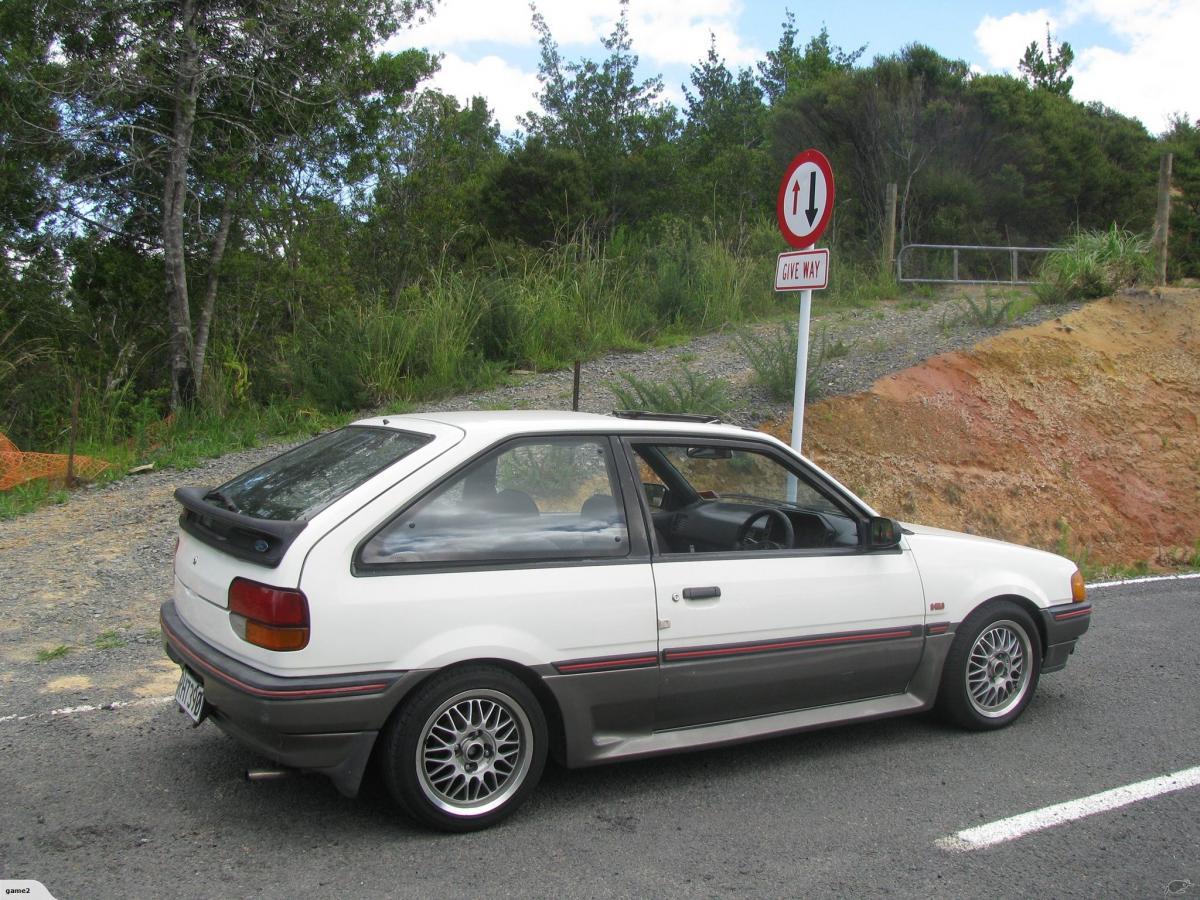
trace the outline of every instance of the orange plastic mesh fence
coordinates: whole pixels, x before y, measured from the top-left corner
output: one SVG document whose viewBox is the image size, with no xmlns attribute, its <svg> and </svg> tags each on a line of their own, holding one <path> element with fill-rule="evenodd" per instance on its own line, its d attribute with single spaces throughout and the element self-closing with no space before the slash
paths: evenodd
<svg viewBox="0 0 1200 900">
<path fill-rule="evenodd" d="M 20 451 L 4 434 L 0 432 L 0 491 L 4 491 L 22 483 L 38 479 L 65 480 L 67 473 L 68 455 L 27 452 Z M 90 457 L 75 455 L 74 460 L 74 474 L 77 479 L 93 479 L 111 466 L 108 462 Z"/>
</svg>

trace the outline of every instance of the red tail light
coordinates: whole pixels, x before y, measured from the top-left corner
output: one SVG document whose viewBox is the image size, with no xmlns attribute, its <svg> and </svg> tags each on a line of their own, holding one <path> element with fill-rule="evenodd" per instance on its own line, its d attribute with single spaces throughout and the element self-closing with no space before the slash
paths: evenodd
<svg viewBox="0 0 1200 900">
<path fill-rule="evenodd" d="M 234 630 L 247 642 L 272 650 L 290 651 L 303 649 L 308 643 L 310 631 L 309 611 L 305 595 L 299 590 L 276 588 L 238 577 L 231 583 L 228 594 L 230 618 Z"/>
</svg>

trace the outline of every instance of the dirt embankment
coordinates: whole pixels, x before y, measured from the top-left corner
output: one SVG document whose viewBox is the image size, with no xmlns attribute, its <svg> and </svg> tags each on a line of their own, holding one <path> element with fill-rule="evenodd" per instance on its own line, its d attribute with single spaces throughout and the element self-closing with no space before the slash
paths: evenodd
<svg viewBox="0 0 1200 900">
<path fill-rule="evenodd" d="M 1178 565 L 1196 555 L 1200 517 L 1200 290 L 1171 289 L 1096 302 L 1062 318 L 992 337 L 966 352 L 952 352 L 880 380 L 867 392 L 814 404 L 806 415 L 805 452 L 886 515 L 1053 549 L 1099 565 Z M 770 429 L 787 440 L 791 422 L 779 422 Z"/>
</svg>

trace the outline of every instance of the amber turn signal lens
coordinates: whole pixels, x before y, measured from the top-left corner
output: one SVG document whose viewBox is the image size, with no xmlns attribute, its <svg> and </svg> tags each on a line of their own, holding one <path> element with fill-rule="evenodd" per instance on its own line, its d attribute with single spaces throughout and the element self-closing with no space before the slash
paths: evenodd
<svg viewBox="0 0 1200 900">
<path fill-rule="evenodd" d="M 1080 603 L 1086 601 L 1086 587 L 1083 576 L 1079 570 L 1076 570 L 1071 577 L 1072 600 L 1076 603 Z"/>
<path fill-rule="evenodd" d="M 291 651 L 303 649 L 307 645 L 309 638 L 309 629 L 305 627 L 282 627 L 266 625 L 252 620 L 246 620 L 244 638 L 250 643 L 270 650 L 283 651 Z"/>
</svg>

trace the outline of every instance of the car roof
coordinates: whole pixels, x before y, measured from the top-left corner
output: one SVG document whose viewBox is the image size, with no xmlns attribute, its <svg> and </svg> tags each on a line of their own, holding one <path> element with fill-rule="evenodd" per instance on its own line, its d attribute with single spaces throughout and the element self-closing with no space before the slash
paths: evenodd
<svg viewBox="0 0 1200 900">
<path fill-rule="evenodd" d="M 473 437 L 502 438 L 509 435 L 565 431 L 576 432 L 683 434 L 740 437 L 747 436 L 747 430 L 739 426 L 695 421 L 678 421 L 648 417 L 630 418 L 598 414 L 549 410 L 510 410 L 488 411 L 469 411 L 425 412 L 402 415 L 377 417 L 360 420 L 353 424 L 421 431 L 423 422 L 458 428 Z"/>
</svg>

